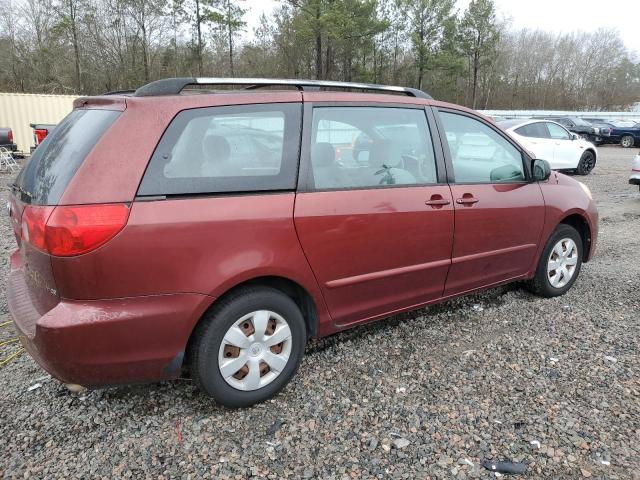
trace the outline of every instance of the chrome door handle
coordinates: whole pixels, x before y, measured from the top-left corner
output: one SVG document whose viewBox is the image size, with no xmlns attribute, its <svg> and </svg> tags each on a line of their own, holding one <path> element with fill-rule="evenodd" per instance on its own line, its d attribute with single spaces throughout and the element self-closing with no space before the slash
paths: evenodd
<svg viewBox="0 0 640 480">
<path fill-rule="evenodd" d="M 460 198 L 456 199 L 456 203 L 459 204 L 474 204 L 478 202 L 479 200 L 473 197 L 462 197 L 464 198 Z"/>
<path fill-rule="evenodd" d="M 431 206 L 442 206 L 450 204 L 450 201 L 446 199 L 442 198 L 438 199 L 437 198 L 433 198 L 431 199 L 426 201 L 425 204 Z"/>
</svg>

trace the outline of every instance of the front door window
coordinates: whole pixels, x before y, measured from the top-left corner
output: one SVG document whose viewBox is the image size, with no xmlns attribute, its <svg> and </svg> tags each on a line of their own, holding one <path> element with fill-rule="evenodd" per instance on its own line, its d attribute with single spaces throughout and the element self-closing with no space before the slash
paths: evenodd
<svg viewBox="0 0 640 480">
<path fill-rule="evenodd" d="M 525 174 L 522 156 L 519 150 L 507 140 L 484 123 L 464 115 L 445 112 L 440 112 L 451 156 L 456 183 L 491 183 L 525 181 Z"/>
</svg>

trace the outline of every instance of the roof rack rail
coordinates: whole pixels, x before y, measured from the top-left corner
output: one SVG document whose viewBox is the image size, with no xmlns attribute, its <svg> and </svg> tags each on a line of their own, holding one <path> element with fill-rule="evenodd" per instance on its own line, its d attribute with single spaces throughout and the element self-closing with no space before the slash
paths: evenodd
<svg viewBox="0 0 640 480">
<path fill-rule="evenodd" d="M 109 91 L 101 94 L 101 96 L 122 95 L 129 95 L 134 94 L 136 90 L 131 89 L 127 89 L 125 90 L 121 90 Z"/>
<path fill-rule="evenodd" d="M 171 78 L 154 81 L 139 88 L 135 91 L 134 96 L 138 97 L 172 95 L 177 95 L 186 87 L 190 85 L 232 85 L 245 86 L 246 90 L 251 90 L 269 86 L 289 86 L 294 87 L 301 91 L 317 91 L 323 88 L 352 89 L 376 91 L 382 93 L 398 93 L 424 99 L 433 99 L 429 94 L 414 88 L 373 84 L 332 81 L 283 79 L 249 78 L 203 78 L 181 77 L 179 78 Z"/>
</svg>

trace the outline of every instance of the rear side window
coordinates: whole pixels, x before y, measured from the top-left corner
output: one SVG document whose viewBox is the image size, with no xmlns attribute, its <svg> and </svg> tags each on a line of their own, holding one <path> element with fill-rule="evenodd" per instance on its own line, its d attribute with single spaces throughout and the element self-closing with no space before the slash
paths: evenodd
<svg viewBox="0 0 640 480">
<path fill-rule="evenodd" d="M 174 195 L 210 193 L 292 190 L 296 185 L 300 136 L 301 104 L 265 104 L 193 109 L 180 112 L 170 124 L 152 157 L 137 195 Z"/>
<path fill-rule="evenodd" d="M 70 113 L 44 140 L 36 149 L 28 162 L 18 176 L 15 183 L 22 190 L 22 200 L 28 203 L 44 205 L 54 205 L 58 203 L 69 183 L 86 157 L 102 136 L 122 112 L 102 109 L 78 109 Z"/>
<path fill-rule="evenodd" d="M 536 122 L 531 124 L 525 125 L 515 130 L 515 132 L 521 135 L 526 137 L 537 138 L 550 138 L 549 132 L 546 127 L 544 123 L 540 122 Z"/>
</svg>

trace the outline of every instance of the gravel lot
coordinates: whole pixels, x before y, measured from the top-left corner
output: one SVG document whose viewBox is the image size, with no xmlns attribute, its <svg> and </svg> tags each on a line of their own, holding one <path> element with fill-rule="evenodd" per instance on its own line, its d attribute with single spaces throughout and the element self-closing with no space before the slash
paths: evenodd
<svg viewBox="0 0 640 480">
<path fill-rule="evenodd" d="M 600 208 L 601 228 L 596 258 L 584 267 L 576 286 L 564 297 L 548 300 L 536 298 L 516 286 L 500 288 L 373 324 L 311 343 L 299 372 L 286 391 L 271 401 L 246 410 L 230 411 L 209 402 L 188 380 L 71 394 L 55 380 L 48 378 L 26 354 L 0 368 L 0 477 L 75 478 L 250 478 L 490 478 L 494 476 L 479 465 L 485 459 L 526 462 L 528 478 L 640 478 L 640 384 L 638 350 L 640 319 L 640 193 L 627 182 L 633 150 L 605 146 L 595 172 L 582 180 L 591 188 Z M 8 255 L 15 243 L 7 218 L 2 214 L 0 237 L 3 267 L 7 272 Z M 0 282 L 2 318 L 7 318 L 4 275 Z M 0 340 L 13 337 L 12 326 L 0 328 Z M 0 201 L 6 203 L 8 175 L 3 177 Z M 11 354 L 17 345 L 0 346 L 0 358 Z"/>
</svg>

